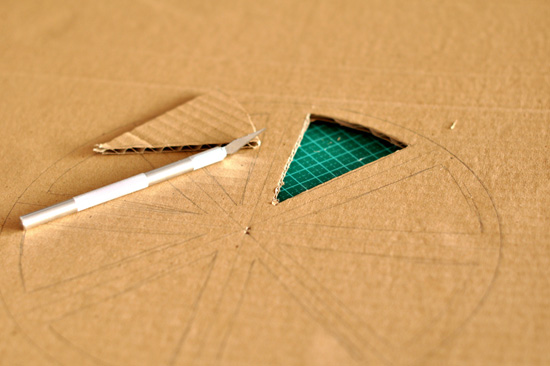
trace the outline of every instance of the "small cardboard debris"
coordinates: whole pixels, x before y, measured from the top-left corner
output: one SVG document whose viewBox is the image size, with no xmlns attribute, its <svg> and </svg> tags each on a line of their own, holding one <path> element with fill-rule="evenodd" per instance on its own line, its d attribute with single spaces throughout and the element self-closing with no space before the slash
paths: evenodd
<svg viewBox="0 0 550 366">
<path fill-rule="evenodd" d="M 188 151 L 201 150 L 228 143 L 237 138 L 255 131 L 254 125 L 249 115 L 237 101 L 226 94 L 218 91 L 202 95 L 147 122 L 107 142 L 96 145 L 93 151 L 105 154 L 120 154 L 169 151 Z M 259 143 L 259 137 L 255 137 L 246 147 L 256 147 Z"/>
</svg>

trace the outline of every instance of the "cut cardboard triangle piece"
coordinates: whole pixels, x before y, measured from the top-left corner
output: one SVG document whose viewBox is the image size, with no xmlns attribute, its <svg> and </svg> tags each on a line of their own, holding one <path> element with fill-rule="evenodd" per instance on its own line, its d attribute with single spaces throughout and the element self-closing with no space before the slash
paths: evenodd
<svg viewBox="0 0 550 366">
<path fill-rule="evenodd" d="M 187 151 L 200 150 L 229 143 L 235 139 L 256 131 L 255 127 L 248 113 L 235 99 L 221 92 L 216 91 L 200 96 L 145 123 L 107 142 L 96 145 L 94 151 L 104 154 L 119 154 L 174 151 Z M 250 147 L 259 146 L 260 141 L 258 136 L 245 146 Z"/>
</svg>

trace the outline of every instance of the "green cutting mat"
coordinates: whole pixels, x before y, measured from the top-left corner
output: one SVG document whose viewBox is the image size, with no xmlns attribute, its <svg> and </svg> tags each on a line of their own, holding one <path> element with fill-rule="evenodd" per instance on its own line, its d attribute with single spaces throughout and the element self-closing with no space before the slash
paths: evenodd
<svg viewBox="0 0 550 366">
<path fill-rule="evenodd" d="M 325 182 L 383 157 L 400 149 L 400 147 L 394 145 L 369 133 L 342 126 L 335 123 L 320 121 L 314 121 L 309 126 L 284 178 L 284 183 L 278 195 L 279 203 Z"/>
</svg>

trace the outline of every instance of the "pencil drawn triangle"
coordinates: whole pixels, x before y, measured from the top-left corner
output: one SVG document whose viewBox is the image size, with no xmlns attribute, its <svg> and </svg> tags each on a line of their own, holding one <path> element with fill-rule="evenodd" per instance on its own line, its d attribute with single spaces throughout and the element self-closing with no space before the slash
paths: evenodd
<svg viewBox="0 0 550 366">
<path fill-rule="evenodd" d="M 96 145 L 94 151 L 104 154 L 118 154 L 199 150 L 221 145 L 228 143 L 237 138 L 248 134 L 256 130 L 248 113 L 235 99 L 221 92 L 216 91 L 200 96 L 169 111 L 107 142 Z M 259 140 L 256 136 L 247 146 L 254 147 L 259 145 Z"/>
<path fill-rule="evenodd" d="M 90 306 L 84 306 L 53 322 L 52 327 L 55 333 L 77 347 L 84 350 L 94 358 L 104 360 L 104 363 L 131 365 L 169 364 L 173 349 L 178 348 L 178 340 L 193 316 L 193 308 L 200 297 L 201 290 L 208 278 L 208 274 L 213 264 L 213 255 L 188 260 L 185 263 L 129 284 L 117 291 L 100 293 Z M 124 342 L 128 333 L 133 334 L 134 338 L 131 342 Z M 174 296 L 175 290 L 183 292 L 186 296 Z M 83 326 L 83 319 L 95 319 Z M 114 342 L 113 339 L 119 340 L 123 343 Z"/>
<path fill-rule="evenodd" d="M 232 155 L 231 159 L 220 163 L 211 165 L 205 168 L 203 174 L 198 174 L 193 177 L 194 181 L 200 185 L 203 190 L 213 197 L 216 197 L 216 203 L 223 205 L 228 204 L 227 208 L 234 206 L 238 206 L 244 203 L 246 193 L 252 172 L 256 164 L 259 152 L 259 149 L 242 151 L 240 153 Z M 255 121 L 261 125 L 266 125 L 265 116 L 261 116 L 255 115 Z"/>
<path fill-rule="evenodd" d="M 447 170 L 438 168 L 428 170 L 388 185 L 374 189 L 369 193 L 362 193 L 350 198 L 343 198 L 341 202 L 336 205 L 322 209 L 293 222 L 297 225 L 329 226 L 344 227 L 348 229 L 356 229 L 379 230 L 393 232 L 401 231 L 406 232 L 430 232 L 470 234 L 477 233 L 480 229 L 476 212 L 469 204 L 460 188 Z M 362 212 L 362 215 L 350 216 L 349 212 Z M 423 207 L 420 212 L 417 207 Z"/>
<path fill-rule="evenodd" d="M 255 263 L 243 294 L 243 300 L 231 326 L 228 330 L 227 341 L 219 351 L 221 364 L 253 365 L 262 364 L 267 360 L 288 359 L 301 358 L 301 364 L 320 365 L 354 365 L 354 355 L 350 352 L 347 340 L 337 335 L 327 322 L 315 318 L 316 310 L 309 308 L 281 279 L 276 277 L 265 265 L 259 263 Z M 289 342 L 282 345 L 281 338 Z M 239 343 L 243 339 L 248 339 L 244 344 Z M 298 347 L 294 345 L 307 345 L 307 347 Z M 279 343 L 282 347 L 272 347 Z M 299 325 L 301 331 L 295 331 Z M 249 337 L 251 330 L 254 335 Z"/>
</svg>

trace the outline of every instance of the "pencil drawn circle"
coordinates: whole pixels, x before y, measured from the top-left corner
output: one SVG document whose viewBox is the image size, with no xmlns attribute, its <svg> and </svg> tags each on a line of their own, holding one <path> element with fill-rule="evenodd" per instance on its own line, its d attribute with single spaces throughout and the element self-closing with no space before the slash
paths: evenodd
<svg viewBox="0 0 550 366">
<path fill-rule="evenodd" d="M 390 133 L 411 144 L 406 148 L 275 206 L 271 205 L 272 194 L 300 129 L 283 128 L 288 118 L 303 120 L 305 106 L 283 106 L 266 103 L 258 113 L 259 127 L 268 127 L 260 148 L 241 152 L 219 164 L 24 233 L 15 227 L 20 215 L 114 181 L 184 157 L 178 154 L 117 156 L 92 155 L 89 144 L 65 156 L 40 175 L 15 202 L 0 237 L 7 276 L 0 279 L 2 295 L 12 317 L 37 347 L 63 364 L 139 364 L 158 363 L 170 365 L 184 364 L 188 361 L 253 364 L 259 360 L 241 358 L 250 353 L 233 349 L 244 337 L 257 354 L 271 355 L 271 339 L 281 343 L 277 353 L 293 353 L 292 342 L 313 348 L 326 345 L 339 360 L 359 364 L 375 359 L 403 365 L 421 359 L 469 320 L 490 289 L 500 258 L 500 223 L 489 191 L 467 165 L 444 147 L 397 124 L 346 110 L 315 111 Z M 309 354 L 307 362 L 314 362 L 317 356 Z M 301 331 L 291 331 L 296 323 Z"/>
</svg>

